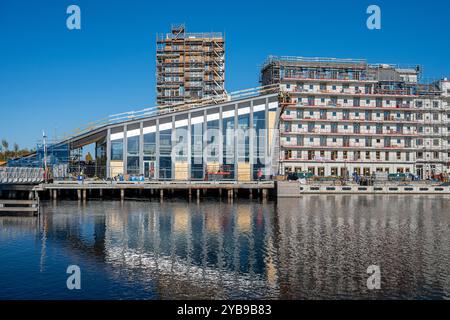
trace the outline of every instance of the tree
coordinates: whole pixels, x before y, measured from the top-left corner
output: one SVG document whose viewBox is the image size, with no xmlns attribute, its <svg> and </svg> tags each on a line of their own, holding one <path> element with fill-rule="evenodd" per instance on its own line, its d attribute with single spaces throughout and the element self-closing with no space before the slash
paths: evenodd
<svg viewBox="0 0 450 320">
<path fill-rule="evenodd" d="M 3 152 L 1 157 L 3 161 L 7 161 L 8 153 L 9 144 L 6 139 L 2 139 L 1 143 Z"/>
<path fill-rule="evenodd" d="M 9 145 L 9 144 L 6 139 L 3 139 L 1 142 L 2 145 L 5 150 L 5 152 L 8 151 Z"/>
<path fill-rule="evenodd" d="M 18 144 L 16 143 L 15 142 L 13 149 L 14 147 L 14 152 L 16 158 L 20 149 Z"/>
</svg>

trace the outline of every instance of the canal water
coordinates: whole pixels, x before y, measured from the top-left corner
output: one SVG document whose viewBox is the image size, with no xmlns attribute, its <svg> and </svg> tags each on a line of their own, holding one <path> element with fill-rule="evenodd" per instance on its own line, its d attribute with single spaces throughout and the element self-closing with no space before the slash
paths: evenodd
<svg viewBox="0 0 450 320">
<path fill-rule="evenodd" d="M 441 196 L 402 196 L 312 195 L 297 199 L 289 199 L 265 203 L 241 199 L 232 204 L 211 199 L 203 201 L 199 204 L 181 199 L 163 202 L 109 202 L 105 201 L 44 203 L 41 217 L 0 217 L 0 299 L 450 299 L 450 198 Z M 66 281 L 69 276 L 66 272 L 68 265 L 79 265 L 81 273 L 81 290 L 67 290 Z M 373 291 L 367 288 L 367 268 L 371 265 L 380 266 L 381 288 Z"/>
</svg>

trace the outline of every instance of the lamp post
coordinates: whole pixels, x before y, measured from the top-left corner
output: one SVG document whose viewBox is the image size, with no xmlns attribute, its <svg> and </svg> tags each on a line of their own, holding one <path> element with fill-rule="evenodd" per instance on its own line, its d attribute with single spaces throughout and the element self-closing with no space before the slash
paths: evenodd
<svg viewBox="0 0 450 320">
<path fill-rule="evenodd" d="M 47 158 L 47 148 L 46 141 L 47 137 L 44 131 L 43 132 L 43 136 L 44 154 L 44 170 L 45 174 L 44 175 L 45 179 L 45 183 L 49 182 L 48 181 L 48 175 Z"/>
</svg>

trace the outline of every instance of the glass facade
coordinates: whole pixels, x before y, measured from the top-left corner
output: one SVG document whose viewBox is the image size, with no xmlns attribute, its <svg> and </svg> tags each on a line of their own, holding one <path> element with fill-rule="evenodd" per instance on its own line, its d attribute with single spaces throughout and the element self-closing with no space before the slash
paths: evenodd
<svg viewBox="0 0 450 320">
<path fill-rule="evenodd" d="M 143 173 L 146 179 L 173 180 L 255 180 L 261 176 L 261 171 L 266 175 L 268 163 L 268 148 L 267 129 L 268 123 L 266 116 L 268 105 L 264 101 L 258 105 L 257 112 L 252 112 L 251 103 L 239 104 L 233 104 L 221 107 L 210 108 L 205 111 L 193 110 L 190 116 L 186 114 L 163 116 L 156 120 L 149 119 L 140 123 L 133 123 L 129 125 L 124 139 L 115 139 L 110 142 L 110 156 L 108 160 L 117 163 L 110 163 L 111 171 L 116 173 L 122 170 L 120 160 L 124 163 L 124 175 L 139 175 Z M 121 127 L 116 127 L 111 130 L 119 131 Z"/>
</svg>

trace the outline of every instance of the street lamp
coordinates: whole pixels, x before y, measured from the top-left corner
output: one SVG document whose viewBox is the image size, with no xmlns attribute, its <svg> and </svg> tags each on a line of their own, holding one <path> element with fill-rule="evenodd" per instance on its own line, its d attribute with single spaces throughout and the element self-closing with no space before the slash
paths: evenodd
<svg viewBox="0 0 450 320">
<path fill-rule="evenodd" d="M 46 141 L 47 137 L 44 131 L 43 132 L 43 137 L 44 155 L 44 171 L 45 183 L 49 182 L 48 181 L 48 175 L 47 158 L 47 148 Z"/>
</svg>

